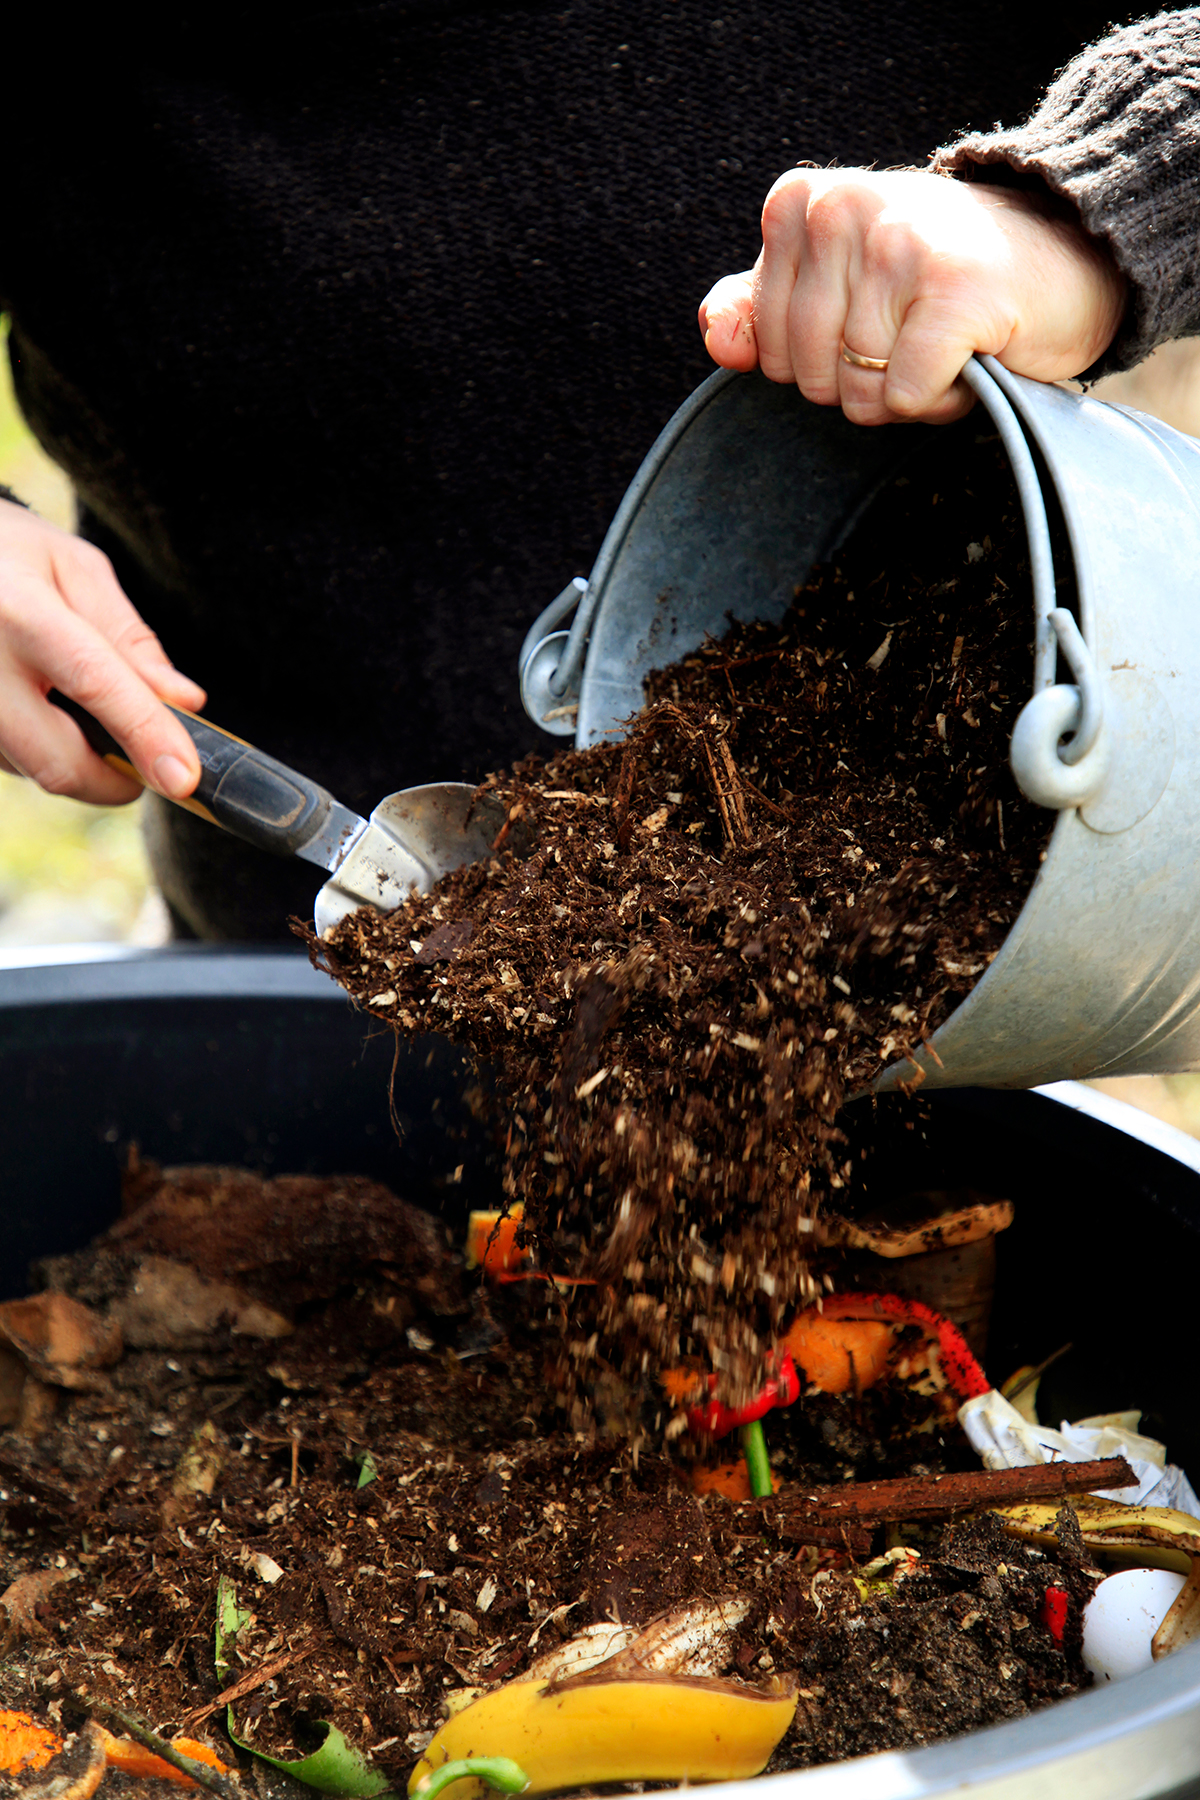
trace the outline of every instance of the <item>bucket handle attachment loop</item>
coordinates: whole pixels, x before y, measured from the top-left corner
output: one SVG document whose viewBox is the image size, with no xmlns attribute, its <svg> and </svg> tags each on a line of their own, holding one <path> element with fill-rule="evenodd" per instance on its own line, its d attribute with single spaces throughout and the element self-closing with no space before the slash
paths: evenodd
<svg viewBox="0 0 1200 1800">
<path fill-rule="evenodd" d="M 583 651 L 590 617 L 587 580 L 575 576 L 537 618 L 525 638 L 519 657 L 520 694 L 526 713 L 542 729 L 553 735 L 570 736 L 575 734 Z M 588 615 L 583 632 L 578 631 L 579 617 L 570 631 L 563 628 L 573 613 Z M 572 639 L 578 639 L 577 655 L 572 655 Z"/>
<path fill-rule="evenodd" d="M 1103 689 L 1095 663 L 1070 611 L 1056 606 L 1047 617 L 1077 685 L 1060 684 L 1037 691 L 1019 714 L 1012 735 L 1009 758 L 1015 779 L 1024 793 L 1035 803 L 1056 810 L 1083 806 L 1098 793 L 1106 778 L 1111 760 L 1111 733 L 1105 729 Z M 1059 742 L 1068 732 L 1074 734 L 1066 745 Z"/>
</svg>

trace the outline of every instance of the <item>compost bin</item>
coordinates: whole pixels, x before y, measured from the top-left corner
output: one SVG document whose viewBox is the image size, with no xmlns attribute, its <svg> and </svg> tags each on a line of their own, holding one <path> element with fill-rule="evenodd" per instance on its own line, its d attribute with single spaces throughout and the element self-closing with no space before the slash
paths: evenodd
<svg viewBox="0 0 1200 1800">
<path fill-rule="evenodd" d="M 462 1065 L 445 1045 L 401 1046 L 393 1090 L 401 1142 L 388 1115 L 393 1040 L 348 1006 L 341 992 L 292 952 L 239 952 L 198 946 L 96 960 L 32 964 L 0 970 L 0 1113 L 5 1151 L 0 1298 L 25 1292 L 30 1259 L 80 1246 L 117 1215 L 121 1163 L 130 1144 L 161 1163 L 234 1163 L 270 1173 L 358 1173 L 376 1177 L 460 1227 L 469 1208 L 495 1193 L 492 1152 L 461 1101 Z M 1044 1378 L 1045 1417 L 1060 1418 L 1136 1406 L 1194 1479 L 1200 1467 L 1192 1337 L 1197 1240 L 1200 1236 L 1200 1146 L 1143 1115 L 1071 1083 L 1031 1092 L 964 1090 L 856 1102 L 847 1115 L 851 1140 L 899 1184 L 979 1187 L 1014 1200 L 1017 1222 L 1001 1239 L 989 1362 L 997 1369 L 1016 1366 L 1034 1339 L 1072 1340 L 1075 1350 Z M 766 1779 L 788 1800 L 908 1797 L 966 1791 L 976 1796 L 1140 1796 L 1200 1794 L 1200 1644 L 1127 1681 L 962 1739 Z"/>
</svg>

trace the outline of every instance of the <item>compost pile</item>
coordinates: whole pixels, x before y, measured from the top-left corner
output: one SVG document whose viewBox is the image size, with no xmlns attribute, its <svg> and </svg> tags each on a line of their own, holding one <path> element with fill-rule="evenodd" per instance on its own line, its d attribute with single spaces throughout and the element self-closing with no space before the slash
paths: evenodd
<svg viewBox="0 0 1200 1800">
<path fill-rule="evenodd" d="M 438 1033 L 468 1047 L 495 1075 L 492 1109 L 504 1138 L 507 1192 L 524 1204 L 524 1228 L 544 1270 L 593 1284 L 575 1289 L 556 1386 L 582 1399 L 604 1378 L 700 1355 L 719 1376 L 723 1398 L 743 1399 L 780 1324 L 812 1292 L 811 1225 L 820 1197 L 843 1190 L 849 1173 L 835 1119 L 843 1099 L 923 1042 L 986 970 L 1029 891 L 1052 819 L 1020 798 L 1006 765 L 1009 735 L 1032 678 L 1032 602 L 1020 505 L 999 443 L 951 435 L 919 477 L 899 477 L 878 496 L 835 561 L 815 571 L 781 626 L 742 625 L 652 678 L 647 707 L 623 742 L 527 763 L 485 785 L 508 809 L 492 855 L 387 917 L 365 910 L 342 922 L 312 953 L 371 1014 L 403 1034 Z"/>
<path fill-rule="evenodd" d="M 769 1766 L 775 1770 L 930 1741 L 1018 1715 L 1087 1685 L 1079 1654 L 1081 1611 L 1094 1583 L 1069 1513 L 1046 1553 L 1003 1533 L 995 1516 L 936 1521 L 905 1534 L 922 1552 L 902 1580 L 869 1564 L 885 1533 L 809 1528 L 787 1496 L 864 1478 L 978 1466 L 956 1429 L 879 1438 L 856 1392 L 794 1404 L 779 1439 L 785 1489 L 763 1507 L 696 1493 L 666 1457 L 565 1429 L 546 1375 L 558 1339 L 545 1325 L 545 1285 L 535 1280 L 483 1287 L 440 1224 L 365 1178 L 258 1177 L 244 1170 L 134 1168 L 126 1181 L 125 1216 L 89 1249 L 44 1265 L 45 1294 L 0 1307 L 0 1330 L 25 1346 L 25 1395 L 0 1394 L 0 1457 L 0 1700 L 63 1732 L 80 1722 L 79 1704 L 124 1707 L 161 1731 L 210 1738 L 229 1765 L 239 1761 L 222 1728 L 253 1749 L 288 1759 L 308 1753 L 330 1723 L 390 1781 L 401 1784 L 454 1698 L 528 1674 L 588 1629 L 632 1635 L 681 1608 L 724 1609 L 713 1669 L 754 1685 L 778 1676 L 801 1690 L 795 1718 Z M 213 1632 L 222 1590 L 245 1617 L 219 1671 Z M 1066 1629 L 1047 1623 L 1050 1589 L 1064 1596 Z"/>
</svg>

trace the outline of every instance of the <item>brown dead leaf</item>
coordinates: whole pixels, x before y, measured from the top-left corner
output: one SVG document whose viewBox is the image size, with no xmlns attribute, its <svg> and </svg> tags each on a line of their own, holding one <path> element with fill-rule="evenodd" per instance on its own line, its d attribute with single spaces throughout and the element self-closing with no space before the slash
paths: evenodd
<svg viewBox="0 0 1200 1800">
<path fill-rule="evenodd" d="M 53 1568 L 21 1575 L 0 1594 L 0 1609 L 8 1616 L 0 1651 L 5 1652 L 23 1638 L 45 1638 L 50 1635 L 36 1615 L 37 1607 L 46 1602 L 53 1588 L 60 1583 L 78 1578 L 80 1571 L 75 1568 Z"/>
<path fill-rule="evenodd" d="M 100 1371 L 119 1360 L 123 1346 L 119 1327 L 79 1302 L 62 1293 L 52 1290 L 28 1298 L 0 1303 L 0 1346 L 6 1346 L 22 1360 L 28 1373 L 51 1385 L 87 1391 L 102 1391 L 108 1383 Z"/>
<path fill-rule="evenodd" d="M 151 1254 L 141 1259 L 127 1292 L 111 1307 L 110 1316 L 120 1327 L 126 1345 L 137 1348 L 185 1349 L 199 1347 L 219 1328 L 224 1327 L 236 1335 L 273 1340 L 290 1334 L 292 1324 L 280 1313 L 230 1283 L 205 1277 L 184 1263 Z"/>
<path fill-rule="evenodd" d="M 0 1347 L 0 1428 L 10 1426 L 17 1420 L 20 1410 L 22 1392 L 26 1379 L 26 1366 L 16 1353 Z"/>
</svg>

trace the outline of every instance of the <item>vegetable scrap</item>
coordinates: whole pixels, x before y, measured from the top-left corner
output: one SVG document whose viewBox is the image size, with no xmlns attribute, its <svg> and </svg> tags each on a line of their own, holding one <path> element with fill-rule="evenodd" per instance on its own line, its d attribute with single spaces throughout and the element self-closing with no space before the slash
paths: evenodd
<svg viewBox="0 0 1200 1800">
<path fill-rule="evenodd" d="M 434 1773 L 423 1776 L 414 1791 L 421 1796 L 421 1800 L 434 1800 L 447 1787 L 465 1779 L 471 1779 L 503 1793 L 516 1794 L 525 1791 L 530 1785 L 529 1778 L 523 1769 L 510 1759 L 502 1757 L 467 1757 L 454 1762 L 446 1762 Z"/>
<path fill-rule="evenodd" d="M 0 1772 L 15 1775 L 27 1770 L 44 1768 L 62 1747 L 62 1739 L 58 1734 L 36 1723 L 28 1713 L 0 1709 Z"/>
<path fill-rule="evenodd" d="M 478 1754 L 480 1748 L 516 1760 L 527 1775 L 531 1795 L 587 1784 L 629 1781 L 689 1782 L 743 1779 L 760 1773 L 794 1719 L 798 1694 L 760 1692 L 744 1685 L 706 1677 L 646 1677 L 605 1680 L 601 1670 L 548 1683 L 513 1681 L 455 1713 L 435 1735 L 409 1781 L 409 1795 L 415 1795 L 443 1763 Z M 479 1783 L 458 1789 L 462 1800 L 475 1800 L 484 1790 Z"/>
<path fill-rule="evenodd" d="M 29 1770 L 43 1770 L 63 1754 L 67 1741 L 62 1733 L 38 1724 L 25 1712 L 0 1709 L 0 1775 L 17 1775 Z M 93 1721 L 90 1730 L 105 1767 L 139 1779 L 162 1780 L 189 1787 L 198 1786 L 195 1778 L 133 1740 L 118 1738 Z M 220 1773 L 229 1774 L 229 1768 L 209 1745 L 184 1737 L 173 1739 L 171 1748 L 180 1756 L 199 1762 Z"/>
</svg>

